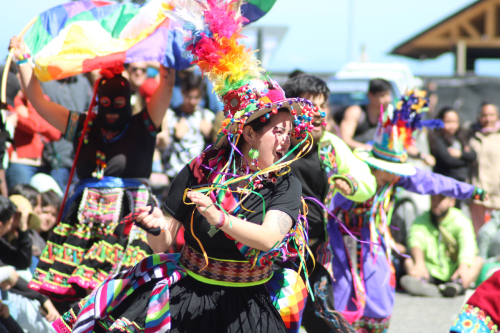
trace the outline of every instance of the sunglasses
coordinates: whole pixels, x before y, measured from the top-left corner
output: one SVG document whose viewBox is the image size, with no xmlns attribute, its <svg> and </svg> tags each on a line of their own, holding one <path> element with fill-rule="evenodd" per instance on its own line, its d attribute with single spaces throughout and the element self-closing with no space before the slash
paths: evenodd
<svg viewBox="0 0 500 333">
<path fill-rule="evenodd" d="M 131 67 L 130 70 L 134 73 L 140 71 L 143 73 L 145 73 L 147 70 L 147 68 L 135 67 Z"/>
</svg>

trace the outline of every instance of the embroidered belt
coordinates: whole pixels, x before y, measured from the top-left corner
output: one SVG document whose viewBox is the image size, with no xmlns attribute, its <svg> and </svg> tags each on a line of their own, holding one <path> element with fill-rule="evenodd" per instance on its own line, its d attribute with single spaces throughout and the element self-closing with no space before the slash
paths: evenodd
<svg viewBox="0 0 500 333">
<path fill-rule="evenodd" d="M 256 283 L 260 282 L 264 283 L 272 276 L 273 272 L 272 265 L 266 266 L 253 266 L 249 261 L 230 261 L 211 258 L 207 258 L 209 262 L 207 266 L 204 256 L 185 244 L 181 253 L 180 260 L 181 265 L 191 273 L 194 273 L 203 278 L 222 282 L 237 283 Z M 200 271 L 205 265 L 206 268 Z"/>
</svg>

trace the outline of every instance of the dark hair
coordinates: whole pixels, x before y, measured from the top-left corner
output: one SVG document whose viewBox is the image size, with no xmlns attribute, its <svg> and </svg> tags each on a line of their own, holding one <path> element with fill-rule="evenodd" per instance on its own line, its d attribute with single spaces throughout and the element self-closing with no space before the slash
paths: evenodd
<svg viewBox="0 0 500 333">
<path fill-rule="evenodd" d="M 33 208 L 37 206 L 38 202 L 38 194 L 39 196 L 40 192 L 30 185 L 26 184 L 18 184 L 13 187 L 10 191 L 9 195 L 20 195 L 24 197 L 29 201 Z"/>
<path fill-rule="evenodd" d="M 459 122 L 459 127 L 457 131 L 454 136 L 445 135 L 442 130 L 437 130 L 435 133 L 436 136 L 444 138 L 445 142 L 449 145 L 451 145 L 455 139 L 457 140 L 464 146 L 468 145 L 468 139 L 469 135 L 468 135 L 467 131 L 462 128 Z M 444 120 L 446 113 L 451 112 L 455 112 L 460 119 L 459 113 L 451 106 L 444 106 L 437 112 L 436 119 Z M 431 141 L 433 140 L 428 140 Z M 432 148 L 432 143 L 431 146 Z"/>
<path fill-rule="evenodd" d="M 17 211 L 17 208 L 13 202 L 7 198 L 3 196 L 0 196 L 0 222 L 3 223 L 7 222 Z"/>
<path fill-rule="evenodd" d="M 62 201 L 58 194 L 54 191 L 52 190 L 48 190 L 48 191 L 41 193 L 41 199 L 42 207 L 51 206 L 55 207 L 57 211 L 59 209 Z"/>
<path fill-rule="evenodd" d="M 329 99 L 330 91 L 325 81 L 318 77 L 306 74 L 304 74 L 288 79 L 282 87 L 285 92 L 286 98 L 296 98 L 300 97 L 303 98 L 305 94 L 309 94 L 312 96 L 316 96 L 323 95 L 326 101 Z"/>
<path fill-rule="evenodd" d="M 391 84 L 387 80 L 379 78 L 375 78 L 377 79 L 371 79 L 369 82 L 369 87 L 368 92 L 374 94 L 382 92 L 392 91 L 392 88 Z"/>
<path fill-rule="evenodd" d="M 305 72 L 299 69 L 296 69 L 290 73 L 288 77 L 289 79 L 302 75 L 306 74 Z"/>
<path fill-rule="evenodd" d="M 201 96 L 203 97 L 205 93 L 206 89 L 206 84 L 202 76 L 194 74 L 195 73 L 189 73 L 181 82 L 181 90 L 184 94 L 190 91 L 195 89 L 199 89 Z"/>
</svg>

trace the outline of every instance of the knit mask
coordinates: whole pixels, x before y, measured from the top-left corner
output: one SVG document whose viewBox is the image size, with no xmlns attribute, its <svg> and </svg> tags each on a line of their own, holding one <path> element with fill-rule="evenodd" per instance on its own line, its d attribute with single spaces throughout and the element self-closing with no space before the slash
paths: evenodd
<svg viewBox="0 0 500 333">
<path fill-rule="evenodd" d="M 103 77 L 98 86 L 98 111 L 97 115 L 103 128 L 111 130 L 123 130 L 130 120 L 132 113 L 132 108 L 130 102 L 131 96 L 130 83 L 120 73 L 110 78 Z M 113 116 L 110 120 L 106 115 L 119 115 L 116 119 Z"/>
</svg>

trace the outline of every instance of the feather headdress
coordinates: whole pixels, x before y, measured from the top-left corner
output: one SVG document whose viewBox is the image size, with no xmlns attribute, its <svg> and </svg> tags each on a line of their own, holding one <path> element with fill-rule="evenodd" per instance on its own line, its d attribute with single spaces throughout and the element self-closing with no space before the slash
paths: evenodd
<svg viewBox="0 0 500 333">
<path fill-rule="evenodd" d="M 313 106 L 308 100 L 297 98 L 287 99 L 281 87 L 267 76 L 259 61 L 254 56 L 254 51 L 239 43 L 243 26 L 248 20 L 241 15 L 242 0 L 171 0 L 175 10 L 170 12 L 165 12 L 167 16 L 184 22 L 185 40 L 185 52 L 192 54 L 194 63 L 198 66 L 203 74 L 213 83 L 215 91 L 223 102 L 226 118 L 219 133 L 219 139 L 225 136 L 231 141 L 240 135 L 244 124 L 259 117 L 264 121 L 270 117 L 269 113 L 277 113 L 279 107 L 287 107 L 296 118 L 294 136 L 305 138 L 310 128 L 313 112 Z"/>
</svg>

